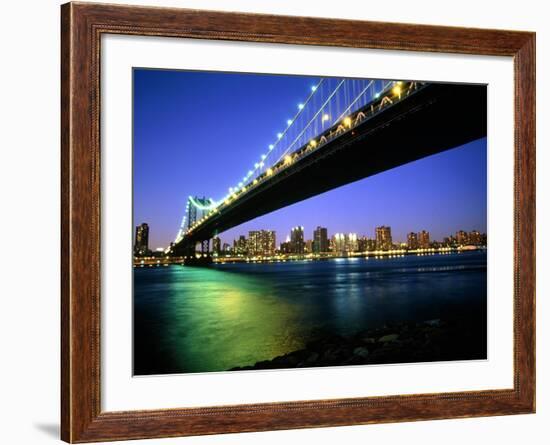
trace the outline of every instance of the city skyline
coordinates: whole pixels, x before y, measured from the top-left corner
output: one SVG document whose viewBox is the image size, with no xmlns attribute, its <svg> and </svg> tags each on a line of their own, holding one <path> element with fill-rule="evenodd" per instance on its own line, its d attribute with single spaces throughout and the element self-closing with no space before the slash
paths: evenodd
<svg viewBox="0 0 550 445">
<path fill-rule="evenodd" d="M 465 230 L 462 229 L 455 232 L 450 232 L 440 239 L 431 236 L 430 230 L 423 229 L 416 232 L 412 231 L 408 232 L 406 239 L 396 239 L 391 232 L 391 225 L 387 225 L 374 228 L 371 234 L 364 231 L 338 232 L 331 232 L 328 227 L 318 226 L 312 230 L 312 236 L 307 236 L 308 232 L 304 226 L 297 226 L 290 228 L 288 235 L 278 235 L 277 232 L 268 228 L 258 229 L 239 235 L 239 237 L 232 240 L 225 240 L 219 236 L 212 239 L 219 239 L 221 244 L 234 245 L 239 239 L 246 238 L 249 233 L 262 232 L 269 232 L 274 234 L 277 247 L 286 242 L 292 241 L 292 233 L 294 228 L 301 228 L 303 232 L 303 242 L 314 242 L 316 229 L 322 229 L 326 230 L 326 238 L 329 240 L 339 235 L 345 236 L 354 235 L 358 238 L 366 238 L 370 240 L 377 240 L 376 229 L 386 228 L 390 229 L 390 245 L 401 244 L 409 244 L 409 236 L 412 234 L 416 235 L 416 240 L 419 248 L 425 247 L 426 245 L 434 242 L 443 243 L 446 238 L 457 238 L 459 242 L 466 241 L 472 233 L 478 233 L 486 236 L 485 231 L 480 231 L 476 228 Z M 463 239 L 460 239 L 461 235 Z"/>
<path fill-rule="evenodd" d="M 380 250 L 388 250 L 398 246 L 406 246 L 410 249 L 427 248 L 435 244 L 448 244 L 455 243 L 464 245 L 472 243 L 472 237 L 477 237 L 473 244 L 480 244 L 484 238 L 486 244 L 487 233 L 476 228 L 466 230 L 462 229 L 448 233 L 440 239 L 432 236 L 430 230 L 423 229 L 416 231 L 409 231 L 404 239 L 398 239 L 393 236 L 391 225 L 376 226 L 370 233 L 366 231 L 352 231 L 347 233 L 339 232 L 331 232 L 328 227 L 318 225 L 311 231 L 311 236 L 307 236 L 308 232 L 304 226 L 297 225 L 290 228 L 287 235 L 278 235 L 277 231 L 266 228 L 262 228 L 243 233 L 232 239 L 225 239 L 220 236 L 212 238 L 209 245 L 211 252 L 233 249 L 238 253 L 244 253 L 250 246 L 251 241 L 256 246 L 253 250 L 257 253 L 263 250 L 284 251 L 287 244 L 299 242 L 302 246 L 300 250 L 307 251 L 314 252 L 323 252 L 328 251 L 328 246 L 340 237 L 342 242 L 347 242 L 349 237 L 353 237 L 355 242 L 366 241 L 372 241 L 375 249 Z M 135 226 L 134 251 L 143 255 L 144 246 L 141 239 L 141 230 L 144 225 L 147 229 L 147 240 L 149 235 L 149 225 L 145 222 Z M 149 247 L 149 251 L 156 250 Z M 271 247 L 267 248 L 266 243 Z"/>
<path fill-rule="evenodd" d="M 187 195 L 219 197 L 227 186 L 234 182 L 280 128 L 317 77 L 280 76 L 145 70 L 134 70 L 135 111 L 134 223 L 147 222 L 152 229 L 149 236 L 151 248 L 166 247 L 176 236 L 185 208 Z M 221 234 L 222 242 L 230 243 L 241 234 L 266 228 L 274 230 L 284 238 L 290 234 L 289 221 L 305 226 L 308 239 L 320 220 L 335 233 L 366 232 L 365 228 L 390 224 L 395 238 L 404 243 L 411 228 L 428 228 L 434 239 L 440 239 L 460 229 L 487 231 L 486 199 L 486 138 L 468 144 L 335 189 L 244 223 Z M 221 99 L 231 111 L 220 118 L 215 106 Z M 261 92 L 263 107 L 254 107 L 257 97 Z M 174 165 L 183 166 L 172 174 L 158 174 L 171 171 Z M 211 131 L 211 122 L 215 118 L 217 131 Z M 209 151 L 208 157 L 201 160 L 201 154 Z M 206 94 L 196 96 L 199 90 Z"/>
</svg>

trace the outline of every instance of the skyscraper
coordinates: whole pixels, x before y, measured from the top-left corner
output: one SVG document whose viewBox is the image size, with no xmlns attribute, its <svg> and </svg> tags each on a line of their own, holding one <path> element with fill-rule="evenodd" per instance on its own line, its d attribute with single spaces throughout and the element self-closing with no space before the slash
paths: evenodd
<svg viewBox="0 0 550 445">
<path fill-rule="evenodd" d="M 274 255 L 276 246 L 276 240 L 275 231 L 263 230 L 257 231 L 250 231 L 248 241 L 248 254 L 251 255 L 269 256 Z"/>
<path fill-rule="evenodd" d="M 422 230 L 422 231 L 418 233 L 418 239 L 419 247 L 425 249 L 430 247 L 430 239 L 429 232 Z"/>
<path fill-rule="evenodd" d="M 456 233 L 456 240 L 459 245 L 464 245 L 468 244 L 468 235 L 465 231 L 461 230 Z"/>
<path fill-rule="evenodd" d="M 287 236 L 286 241 L 280 244 L 280 252 L 284 254 L 287 254 L 291 253 L 291 249 L 290 236 Z"/>
<path fill-rule="evenodd" d="M 238 239 L 234 240 L 233 246 L 233 250 L 235 254 L 240 255 L 245 255 L 247 252 L 247 241 L 244 235 L 240 235 Z"/>
<path fill-rule="evenodd" d="M 357 241 L 358 245 L 358 251 L 363 252 L 365 252 L 375 250 L 375 240 L 367 237 L 365 236 L 361 236 L 363 237 L 359 237 Z"/>
<path fill-rule="evenodd" d="M 418 241 L 418 237 L 416 233 L 414 232 L 409 232 L 407 236 L 407 247 L 412 250 L 417 249 L 419 245 Z"/>
<path fill-rule="evenodd" d="M 303 254 L 305 245 L 304 240 L 304 226 L 298 226 L 291 229 L 290 244 L 291 252 L 295 254 Z"/>
<path fill-rule="evenodd" d="M 337 233 L 333 235 L 332 240 L 332 249 L 334 253 L 338 254 L 342 254 L 346 252 L 346 238 L 345 234 L 341 233 Z"/>
<path fill-rule="evenodd" d="M 387 226 L 380 226 L 375 228 L 376 240 L 376 250 L 387 250 L 391 249 L 392 245 L 391 227 Z"/>
<path fill-rule="evenodd" d="M 142 223 L 136 227 L 135 235 L 134 252 L 135 255 L 140 256 L 146 255 L 149 251 L 148 244 L 149 228 L 147 223 Z"/>
<path fill-rule="evenodd" d="M 476 245 L 478 245 L 482 244 L 482 237 L 479 231 L 475 230 L 472 230 L 469 234 L 469 244 Z"/>
<path fill-rule="evenodd" d="M 358 238 L 356 233 L 349 233 L 346 237 L 346 251 L 349 252 L 356 252 L 358 249 Z"/>
<path fill-rule="evenodd" d="M 312 248 L 314 253 L 321 253 L 328 252 L 328 233 L 327 228 L 322 227 L 318 226 L 313 233 L 313 244 Z"/>
<path fill-rule="evenodd" d="M 212 245 L 213 253 L 217 255 L 219 255 L 221 252 L 221 239 L 218 237 L 214 237 L 213 240 Z"/>
</svg>

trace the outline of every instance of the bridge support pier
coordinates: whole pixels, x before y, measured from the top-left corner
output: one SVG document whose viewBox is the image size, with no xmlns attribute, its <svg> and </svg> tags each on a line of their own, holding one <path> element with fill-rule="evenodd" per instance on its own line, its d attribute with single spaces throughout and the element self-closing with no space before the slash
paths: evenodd
<svg viewBox="0 0 550 445">
<path fill-rule="evenodd" d="M 178 246 L 173 252 L 173 256 L 179 256 L 183 257 L 183 264 L 187 266 L 191 266 L 204 267 L 209 265 L 213 263 L 213 258 L 210 254 L 209 249 L 209 240 L 201 241 L 201 252 L 198 256 L 196 250 L 197 242 L 183 243 Z"/>
<path fill-rule="evenodd" d="M 209 249 L 210 243 L 208 239 L 200 241 L 201 247 L 201 255 L 197 257 L 195 249 L 196 245 L 195 243 L 190 244 L 186 249 L 186 253 L 184 257 L 184 265 L 188 266 L 203 267 L 207 266 L 213 263 L 213 259 L 210 254 Z"/>
<path fill-rule="evenodd" d="M 202 267 L 206 267 L 212 264 L 213 260 L 212 256 L 208 255 L 209 256 L 204 256 L 198 257 L 194 256 L 190 257 L 185 257 L 183 263 L 185 266 Z"/>
</svg>

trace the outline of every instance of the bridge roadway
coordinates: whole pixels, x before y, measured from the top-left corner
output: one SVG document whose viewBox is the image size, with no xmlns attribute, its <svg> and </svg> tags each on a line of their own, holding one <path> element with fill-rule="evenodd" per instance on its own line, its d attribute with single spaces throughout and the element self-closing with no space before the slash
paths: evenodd
<svg viewBox="0 0 550 445">
<path fill-rule="evenodd" d="M 185 247 L 200 241 L 209 239 L 222 232 L 247 221 L 330 190 L 428 156 L 445 151 L 486 136 L 487 126 L 487 92 L 486 85 L 427 84 L 412 94 L 382 109 L 376 114 L 360 123 L 351 130 L 329 141 L 325 145 L 298 159 L 220 209 L 183 238 L 173 251 L 174 255 L 181 253 Z"/>
</svg>

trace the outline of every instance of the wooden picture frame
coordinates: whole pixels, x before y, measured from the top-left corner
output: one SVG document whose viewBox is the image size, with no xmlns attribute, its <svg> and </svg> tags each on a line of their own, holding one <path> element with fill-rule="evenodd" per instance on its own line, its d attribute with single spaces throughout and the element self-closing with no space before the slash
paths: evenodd
<svg viewBox="0 0 550 445">
<path fill-rule="evenodd" d="M 527 413 L 535 412 L 535 33 L 523 32 L 309 18 L 83 3 L 68 3 L 61 6 L 61 126 L 61 200 L 62 204 L 61 285 L 61 438 L 70 443 L 314 427 Z M 507 56 L 513 57 L 515 76 L 514 285 L 514 389 L 323 400 L 126 412 L 102 412 L 100 401 L 100 304 L 100 82 L 100 38 L 104 33 L 275 43 Z"/>
</svg>

